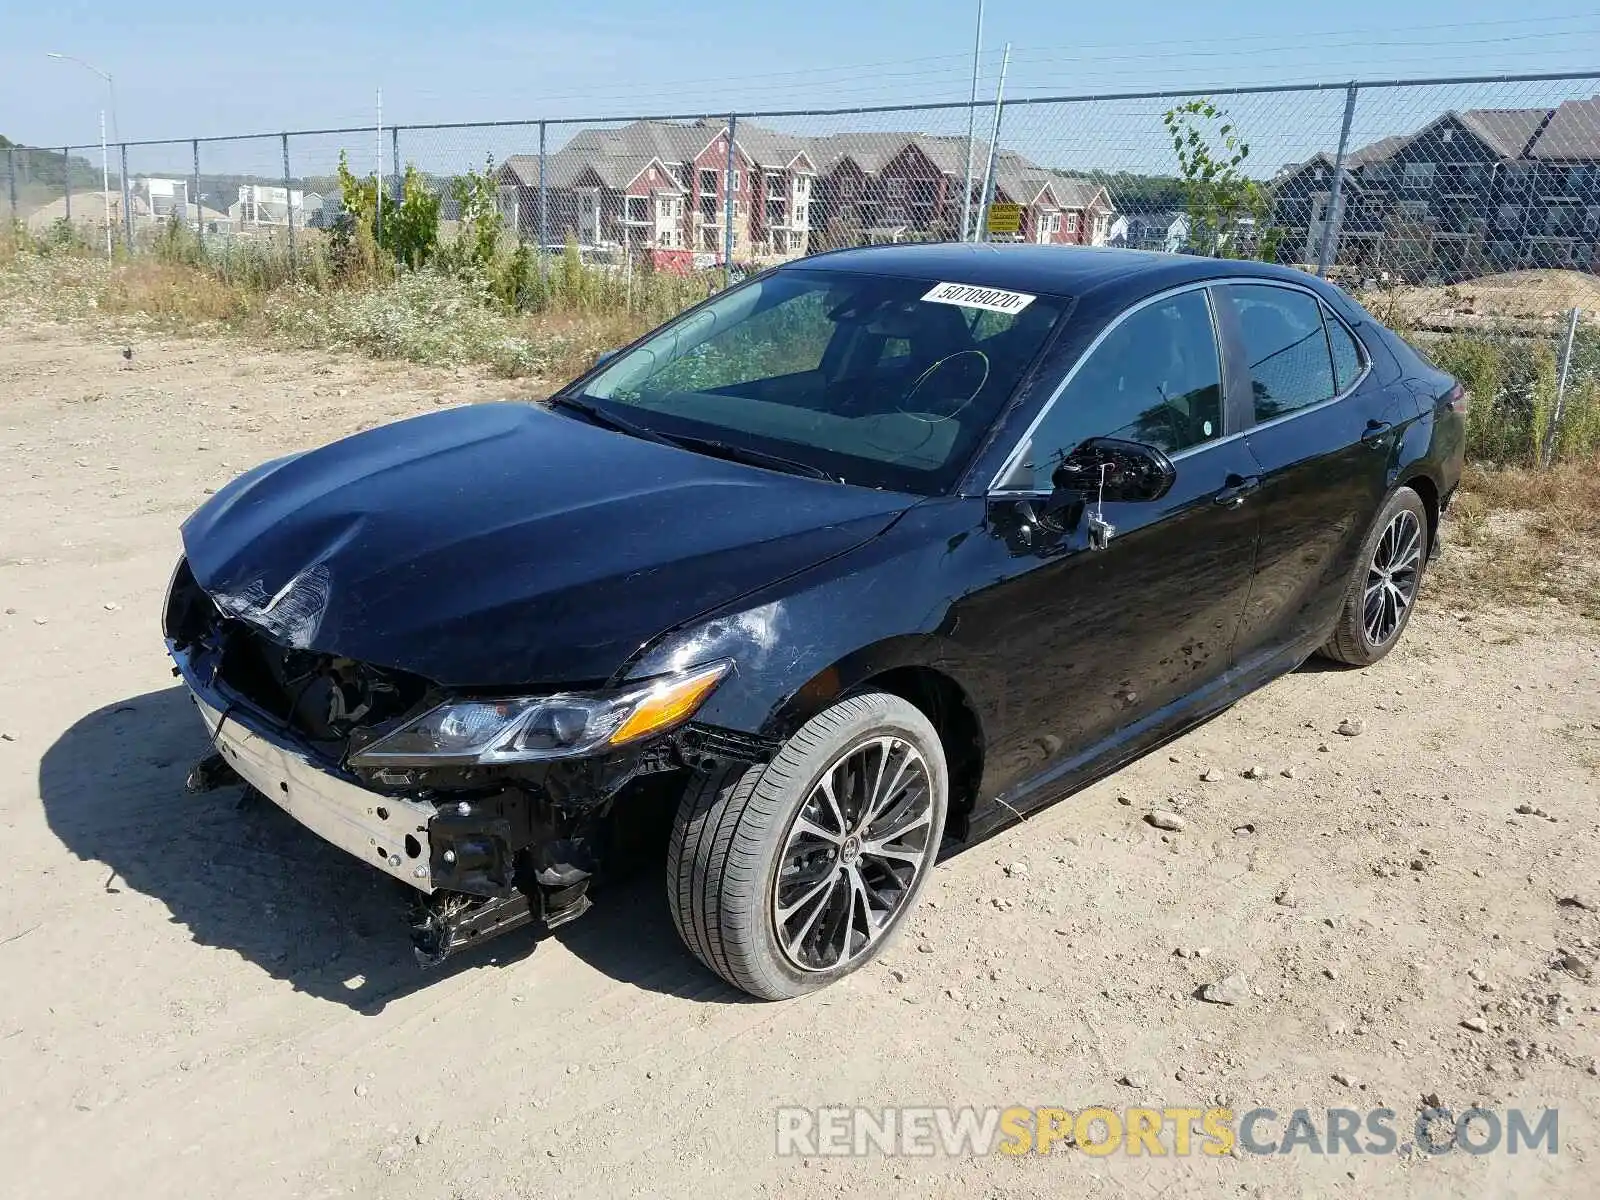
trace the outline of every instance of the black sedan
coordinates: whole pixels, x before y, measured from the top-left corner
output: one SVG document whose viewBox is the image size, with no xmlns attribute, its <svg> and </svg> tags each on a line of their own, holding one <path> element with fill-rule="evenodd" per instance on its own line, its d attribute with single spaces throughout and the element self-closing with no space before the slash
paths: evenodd
<svg viewBox="0 0 1600 1200">
<path fill-rule="evenodd" d="M 942 846 L 970 842 L 1145 752 L 1319 652 L 1344 663 L 1372 664 L 1401 637 L 1463 462 L 1463 391 L 1332 285 L 1263 264 L 1117 251 L 1021 246 L 927 245 L 854 250 L 805 258 L 722 293 L 606 360 L 544 403 L 463 407 L 375 429 L 247 472 L 191 516 L 165 610 L 164 635 L 218 751 L 193 772 L 195 787 L 243 780 L 330 841 L 408 885 L 423 959 L 521 925 L 560 926 L 590 906 L 590 892 L 654 816 L 671 821 L 666 897 L 684 942 L 711 970 L 758 997 L 795 997 L 872 959 L 916 902 Z"/>
</svg>

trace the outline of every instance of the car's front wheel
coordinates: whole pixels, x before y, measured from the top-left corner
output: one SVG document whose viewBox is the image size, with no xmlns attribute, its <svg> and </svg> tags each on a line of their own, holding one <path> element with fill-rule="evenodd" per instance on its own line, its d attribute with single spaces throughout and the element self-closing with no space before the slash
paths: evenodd
<svg viewBox="0 0 1600 1200">
<path fill-rule="evenodd" d="M 1428 512 L 1416 490 L 1402 486 L 1393 494 L 1369 530 L 1334 631 L 1320 652 L 1338 661 L 1359 666 L 1374 664 L 1393 648 L 1408 623 L 1416 601 L 1429 550 Z"/>
<path fill-rule="evenodd" d="M 936 861 L 945 823 L 949 788 L 947 767 L 938 735 L 925 714 L 899 696 L 868 691 L 841 700 L 804 724 L 769 762 L 698 777 L 683 798 L 676 819 L 667 862 L 669 903 L 678 932 L 692 952 L 726 981 L 762 999 L 785 999 L 813 991 L 857 969 L 881 952 L 915 904 Z"/>
</svg>

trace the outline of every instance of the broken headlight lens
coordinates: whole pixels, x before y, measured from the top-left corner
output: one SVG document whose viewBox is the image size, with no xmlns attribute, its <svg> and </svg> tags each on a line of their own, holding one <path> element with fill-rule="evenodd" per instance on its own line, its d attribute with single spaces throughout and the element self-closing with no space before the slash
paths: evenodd
<svg viewBox="0 0 1600 1200">
<path fill-rule="evenodd" d="M 733 666 L 728 659 L 629 686 L 611 692 L 493 700 L 463 700 L 444 703 L 363 748 L 349 759 L 352 766 L 470 764 L 510 763 L 579 756 L 620 746 L 674 727 L 689 718 Z"/>
</svg>

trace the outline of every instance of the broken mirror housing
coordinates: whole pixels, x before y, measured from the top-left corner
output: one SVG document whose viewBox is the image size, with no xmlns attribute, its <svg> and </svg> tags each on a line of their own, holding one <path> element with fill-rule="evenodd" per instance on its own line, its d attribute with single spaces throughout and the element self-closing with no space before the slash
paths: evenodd
<svg viewBox="0 0 1600 1200">
<path fill-rule="evenodd" d="M 355 767 L 458 764 L 493 765 L 576 757 L 619 746 L 668 730 L 687 720 L 732 668 L 732 661 L 725 659 L 613 691 L 499 699 L 461 699 L 440 704 L 365 747 L 348 760 Z"/>
</svg>

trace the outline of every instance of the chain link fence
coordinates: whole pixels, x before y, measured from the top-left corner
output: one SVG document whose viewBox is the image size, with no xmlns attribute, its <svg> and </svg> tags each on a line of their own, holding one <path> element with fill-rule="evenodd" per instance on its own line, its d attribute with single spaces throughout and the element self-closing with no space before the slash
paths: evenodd
<svg viewBox="0 0 1600 1200">
<path fill-rule="evenodd" d="M 1546 441 L 1563 411 L 1567 422 L 1600 423 L 1600 277 L 1600 74 L 1569 74 L 1037 98 L 969 104 L 335 129 L 254 136 L 4 150 L 5 214 L 35 237 L 76 235 L 130 253 L 155 244 L 171 222 L 194 230 L 213 256 L 270 241 L 293 262 L 314 257 L 344 213 L 340 169 L 380 181 L 379 222 L 402 206 L 408 187 L 438 197 L 441 242 L 453 237 L 471 181 L 491 186 L 504 244 L 536 255 L 542 272 L 558 254 L 624 277 L 631 307 L 634 274 L 708 275 L 707 288 L 741 272 L 835 248 L 898 242 L 968 240 L 1102 246 L 1268 259 L 1329 276 L 1488 393 L 1542 408 Z"/>
</svg>

